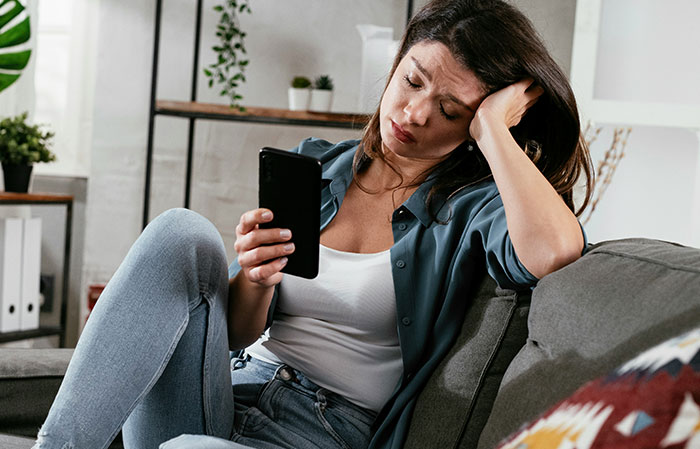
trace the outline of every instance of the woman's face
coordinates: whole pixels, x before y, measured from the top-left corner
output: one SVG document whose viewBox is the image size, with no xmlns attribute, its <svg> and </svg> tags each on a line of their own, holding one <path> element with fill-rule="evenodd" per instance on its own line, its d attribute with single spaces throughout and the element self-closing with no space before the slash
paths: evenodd
<svg viewBox="0 0 700 449">
<path fill-rule="evenodd" d="M 457 62 L 444 44 L 431 41 L 423 41 L 412 46 L 400 62 L 383 95 L 380 107 L 380 130 L 384 153 L 390 152 L 401 157 L 416 159 L 433 159 L 437 162 L 443 159 L 469 137 L 468 129 L 475 112 L 485 96 L 484 90 L 474 74 Z"/>
</svg>

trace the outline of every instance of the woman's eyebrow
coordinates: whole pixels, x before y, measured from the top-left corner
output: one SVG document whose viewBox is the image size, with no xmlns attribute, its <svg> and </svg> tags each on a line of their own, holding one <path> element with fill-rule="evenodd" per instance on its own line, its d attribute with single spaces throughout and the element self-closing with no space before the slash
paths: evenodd
<svg viewBox="0 0 700 449">
<path fill-rule="evenodd" d="M 458 98 L 451 94 L 447 94 L 446 96 L 452 101 L 457 104 L 462 106 L 470 111 L 474 112 L 474 109 L 460 100 Z"/>
<path fill-rule="evenodd" d="M 432 81 L 432 76 L 419 62 L 415 57 L 411 56 L 411 59 L 414 64 L 419 71 L 424 74 L 429 81 Z"/>
<path fill-rule="evenodd" d="M 432 76 L 430 72 L 422 66 L 418 60 L 415 57 L 411 56 L 411 59 L 416 68 L 430 81 L 432 81 Z M 467 109 L 472 112 L 474 112 L 474 109 L 463 102 L 453 95 L 451 94 L 445 94 L 449 99 L 455 103 Z"/>
</svg>

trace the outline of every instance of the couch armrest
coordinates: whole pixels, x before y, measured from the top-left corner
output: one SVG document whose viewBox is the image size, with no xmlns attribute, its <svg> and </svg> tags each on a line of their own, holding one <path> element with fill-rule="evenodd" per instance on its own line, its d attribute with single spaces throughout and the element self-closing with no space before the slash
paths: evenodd
<svg viewBox="0 0 700 449">
<path fill-rule="evenodd" d="M 4 348 L 0 350 L 0 379 L 38 377 L 48 377 L 63 376 L 73 353 L 73 349 L 18 349 Z"/>
<path fill-rule="evenodd" d="M 508 367 L 488 421 L 481 435 L 478 449 L 488 449 L 497 446 L 498 442 L 573 392 L 586 382 L 604 375 L 643 351 L 668 339 L 695 328 L 700 319 L 700 249 L 651 239 L 626 239 L 602 242 L 590 247 L 590 251 L 575 262 L 543 278 L 533 292 L 528 323 L 528 341 Z"/>
<path fill-rule="evenodd" d="M 39 428 L 45 419 L 60 385 L 73 352 L 72 349 L 9 349 L 2 348 L 0 352 L 0 433 L 5 433 L 30 437 L 35 437 Z"/>
</svg>

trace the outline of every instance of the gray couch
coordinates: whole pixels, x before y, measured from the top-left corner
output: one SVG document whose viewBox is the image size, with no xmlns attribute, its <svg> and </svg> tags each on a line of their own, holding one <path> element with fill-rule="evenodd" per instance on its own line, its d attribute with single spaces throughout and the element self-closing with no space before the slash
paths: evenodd
<svg viewBox="0 0 700 449">
<path fill-rule="evenodd" d="M 502 439 L 590 380 L 606 373 L 643 350 L 700 324 L 700 250 L 648 239 L 629 239 L 593 244 L 588 253 L 576 262 L 544 278 L 532 292 L 518 292 L 499 289 L 487 276 L 472 299 L 459 339 L 421 394 L 405 448 L 491 449 Z M 29 436 L 35 434 L 59 385 L 70 355 L 70 350 L 20 350 L 0 349 L 0 433 Z M 0 448 L 30 448 L 32 441 L 0 436 Z"/>
</svg>

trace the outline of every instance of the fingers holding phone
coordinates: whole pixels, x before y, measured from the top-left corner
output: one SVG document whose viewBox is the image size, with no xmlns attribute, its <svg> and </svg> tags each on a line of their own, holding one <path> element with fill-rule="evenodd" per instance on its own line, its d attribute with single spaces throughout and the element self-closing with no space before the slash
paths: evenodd
<svg viewBox="0 0 700 449">
<path fill-rule="evenodd" d="M 236 228 L 236 240 L 234 247 L 238 254 L 238 261 L 246 278 L 251 282 L 267 287 L 274 286 L 282 280 L 281 270 L 285 267 L 288 261 L 287 257 L 294 252 L 294 244 L 290 241 L 292 236 L 290 229 L 271 228 L 261 229 L 260 225 L 272 221 L 273 215 L 271 210 L 260 208 L 245 213 L 241 216 L 240 221 Z"/>
</svg>

